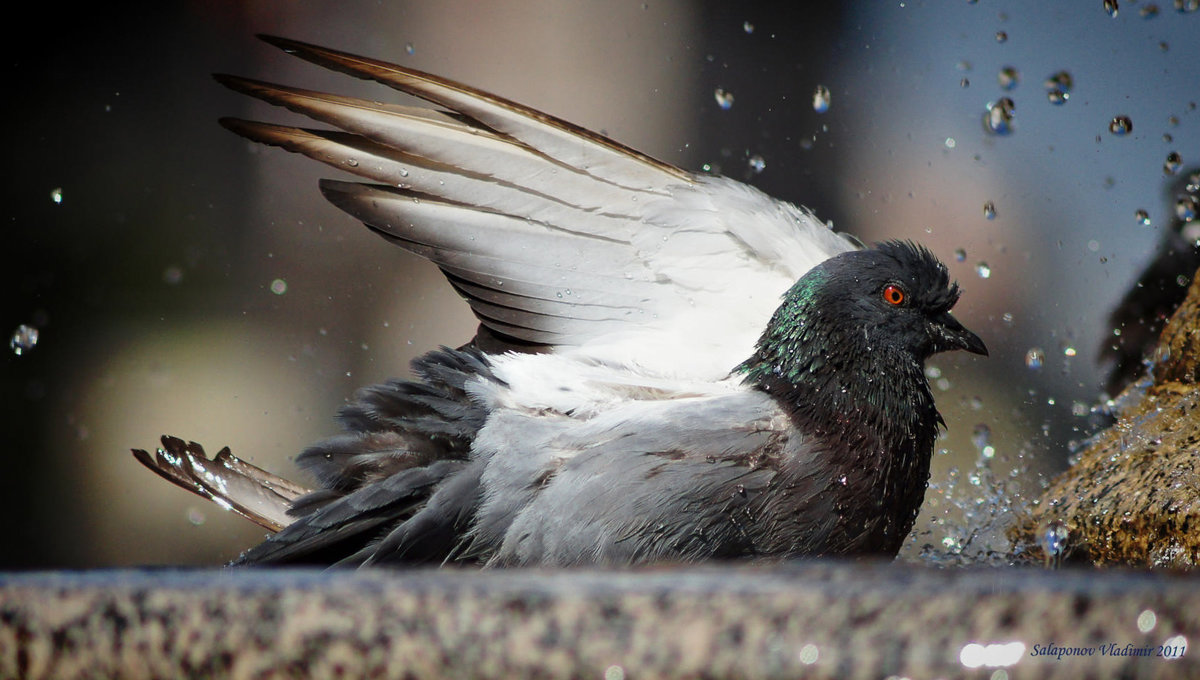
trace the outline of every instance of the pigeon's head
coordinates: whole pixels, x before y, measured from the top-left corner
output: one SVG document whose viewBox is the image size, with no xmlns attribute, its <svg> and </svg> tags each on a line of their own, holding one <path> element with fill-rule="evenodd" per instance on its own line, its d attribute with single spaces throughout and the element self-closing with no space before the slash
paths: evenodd
<svg viewBox="0 0 1200 680">
<path fill-rule="evenodd" d="M 812 310 L 823 315 L 834 314 L 842 318 L 830 320 L 829 330 L 858 346 L 857 335 L 867 344 L 859 348 L 869 352 L 908 352 L 921 361 L 935 353 L 958 349 L 986 356 L 987 349 L 979 337 L 962 326 L 950 313 L 961 292 L 957 284 L 950 281 L 947 268 L 928 250 L 911 242 L 889 241 L 872 248 L 845 253 L 824 262 L 803 278 L 787 295 L 785 302 L 804 306 L 804 300 L 795 297 L 813 296 Z M 805 284 L 810 275 L 815 279 L 815 286 Z"/>
<path fill-rule="evenodd" d="M 755 355 L 739 368 L 748 378 L 762 384 L 781 380 L 790 383 L 836 379 L 838 374 L 882 379 L 897 369 L 920 373 L 924 360 L 934 353 L 959 349 L 986 355 L 988 351 L 979 337 L 962 326 L 950 313 L 960 294 L 957 284 L 951 282 L 947 269 L 929 250 L 909 242 L 889 241 L 871 248 L 842 253 L 814 267 L 789 290 L 759 341 Z"/>
</svg>

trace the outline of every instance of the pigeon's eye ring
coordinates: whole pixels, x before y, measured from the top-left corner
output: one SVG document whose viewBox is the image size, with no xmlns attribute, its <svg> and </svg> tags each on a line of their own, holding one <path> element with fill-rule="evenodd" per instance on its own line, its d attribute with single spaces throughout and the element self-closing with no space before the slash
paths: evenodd
<svg viewBox="0 0 1200 680">
<path fill-rule="evenodd" d="M 895 306 L 901 306 L 907 299 L 907 295 L 903 288 L 896 284 L 889 284 L 884 287 L 882 294 L 883 300 L 890 305 Z"/>
</svg>

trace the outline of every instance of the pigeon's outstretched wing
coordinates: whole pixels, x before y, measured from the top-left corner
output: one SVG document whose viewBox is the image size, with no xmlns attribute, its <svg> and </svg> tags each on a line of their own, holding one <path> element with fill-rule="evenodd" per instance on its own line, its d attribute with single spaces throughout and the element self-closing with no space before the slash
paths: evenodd
<svg viewBox="0 0 1200 680">
<path fill-rule="evenodd" d="M 219 75 L 222 84 L 340 129 L 313 130 L 232 119 L 222 120 L 226 127 L 249 139 L 295 151 L 375 182 L 371 184 L 325 181 L 320 186 L 327 198 L 387 239 L 436 263 L 470 304 L 487 335 L 511 346 L 579 353 L 600 361 L 636 366 L 652 374 L 716 379 L 746 357 L 785 290 L 813 265 L 856 246 L 820 223 L 809 212 L 722 177 L 697 176 L 530 108 L 439 77 L 387 63 L 282 38 L 263 37 L 268 42 L 318 65 L 375 81 L 443 107 L 441 111 L 393 105 Z"/>
</svg>

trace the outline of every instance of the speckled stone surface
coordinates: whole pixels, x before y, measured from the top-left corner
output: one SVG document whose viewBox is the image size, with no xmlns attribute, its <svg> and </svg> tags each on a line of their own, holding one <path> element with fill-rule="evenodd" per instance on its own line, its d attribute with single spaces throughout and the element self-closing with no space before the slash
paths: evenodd
<svg viewBox="0 0 1200 680">
<path fill-rule="evenodd" d="M 1062 524 L 1068 531 L 1066 547 L 1073 557 L 1090 560 L 1094 564 L 1193 568 L 1200 564 L 1200 409 L 1200 386 L 1197 381 L 1200 358 L 1200 277 L 1194 279 L 1186 299 L 1162 332 L 1150 382 L 1131 386 L 1117 401 L 1122 404 L 1116 424 L 1094 437 L 1075 465 L 1054 480 L 1015 533 L 1019 542 L 1032 544 L 1031 552 L 1041 552 L 1039 538 L 1054 521 Z"/>
<path fill-rule="evenodd" d="M 1163 644 L 1175 648 L 1200 639 L 1200 576 L 1160 572 L 987 569 L 939 570 L 911 565 L 820 562 L 773 567 L 715 566 L 618 572 L 497 570 L 484 572 L 451 570 L 336 572 L 276 570 L 130 571 L 0 575 L 0 678 L 41 678 L 603 678 L 990 678 L 1000 668 L 1012 678 L 1200 678 L 1200 655 L 1189 650 L 1174 660 L 1155 655 Z M 1056 655 L 1064 647 L 1092 655 Z M 1151 656 L 1129 656 L 1133 650 L 1146 650 Z"/>
</svg>

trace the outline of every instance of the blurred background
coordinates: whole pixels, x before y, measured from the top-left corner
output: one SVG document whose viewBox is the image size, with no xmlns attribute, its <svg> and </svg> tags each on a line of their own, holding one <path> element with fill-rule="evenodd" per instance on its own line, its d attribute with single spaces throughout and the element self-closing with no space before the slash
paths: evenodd
<svg viewBox="0 0 1200 680">
<path fill-rule="evenodd" d="M 208 76 L 217 71 L 388 101 L 401 98 L 380 87 L 320 70 L 254 39 L 257 32 L 283 35 L 438 73 L 545 110 L 690 170 L 723 173 L 800 204 L 861 239 L 907 238 L 922 241 L 946 261 L 966 291 L 955 314 L 988 342 L 992 357 L 938 356 L 929 371 L 949 430 L 934 461 L 933 491 L 915 545 L 959 540 L 938 522 L 965 488 L 992 509 L 1031 493 L 1100 422 L 1092 408 L 1105 400 L 1098 350 L 1112 335 L 1106 317 L 1151 258 L 1175 211 L 1167 154 L 1178 153 L 1185 169 L 1200 158 L 1200 14 L 1191 2 L 1070 2 L 1013 1 L 792 3 L 733 9 L 734 2 L 452 2 L 189 2 L 129 10 L 86 6 L 22 27 L 24 41 L 7 40 L 5 221 L 3 332 L 14 337 L 1 360 L 6 448 L 0 454 L 0 569 L 167 564 L 221 564 L 262 537 L 262 530 L 160 480 L 131 459 L 129 448 L 153 448 L 167 432 L 296 478 L 292 457 L 310 443 L 337 430 L 334 413 L 357 387 L 407 373 L 408 359 L 442 344 L 458 345 L 474 332 L 471 315 L 433 268 L 382 241 L 320 199 L 315 181 L 336 171 L 276 149 L 256 148 L 216 125 L 222 115 L 292 122 L 289 114 L 226 91 Z M 986 459 L 994 484 L 977 485 L 978 461 Z M 1109 132 L 1116 116 L 1128 116 L 1131 132 Z M 818 87 L 829 90 L 828 110 L 813 106 Z"/>
</svg>

